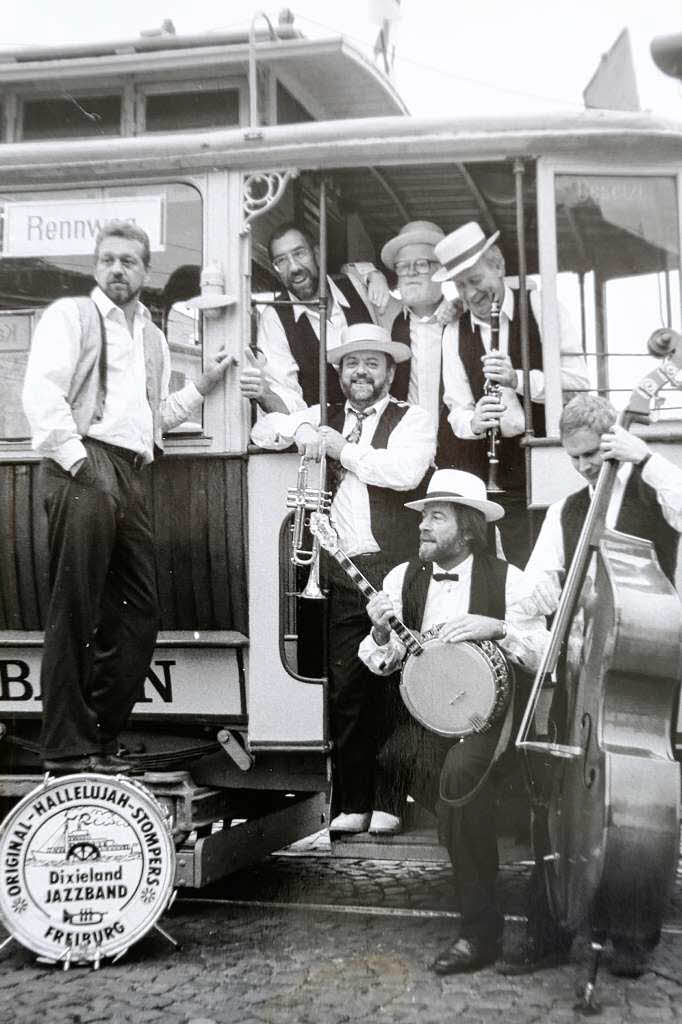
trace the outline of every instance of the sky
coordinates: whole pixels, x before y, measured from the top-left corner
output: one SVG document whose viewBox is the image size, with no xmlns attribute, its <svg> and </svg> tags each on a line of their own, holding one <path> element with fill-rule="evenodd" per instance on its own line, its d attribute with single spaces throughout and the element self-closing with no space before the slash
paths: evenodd
<svg viewBox="0 0 682 1024">
<path fill-rule="evenodd" d="M 657 71 L 647 51 L 653 36 L 682 32 L 682 0 L 571 0 L 560 5 L 547 0 L 483 0 L 478 4 L 461 0 L 401 0 L 402 17 L 396 28 L 395 84 L 411 112 L 420 115 L 502 114 L 582 108 L 582 90 L 599 64 L 601 54 L 608 50 L 624 27 L 630 27 L 636 51 L 642 106 L 682 119 L 682 87 Z M 284 3 L 261 6 L 245 0 L 132 0 L 118 0 L 115 4 L 97 5 L 88 0 L 33 0 L 14 6 L 12 19 L 6 19 L 3 50 L 17 46 L 128 39 L 171 18 L 179 35 L 247 26 L 255 10 L 264 10 L 275 20 Z M 370 18 L 370 7 L 393 0 L 298 0 L 290 5 L 298 28 L 309 37 L 343 33 L 360 46 L 371 49 L 378 26 Z"/>
</svg>

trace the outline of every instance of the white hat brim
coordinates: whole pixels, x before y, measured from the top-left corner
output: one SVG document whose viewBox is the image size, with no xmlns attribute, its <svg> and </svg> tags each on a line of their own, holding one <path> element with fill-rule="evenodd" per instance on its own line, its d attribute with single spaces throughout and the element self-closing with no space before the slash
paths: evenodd
<svg viewBox="0 0 682 1024">
<path fill-rule="evenodd" d="M 456 275 L 473 266 L 482 256 L 495 242 L 501 233 L 497 231 L 488 239 L 480 250 L 475 254 L 463 260 L 451 268 L 442 267 L 440 270 L 436 271 L 432 277 L 432 281 L 437 282 L 442 282 L 451 279 Z"/>
<path fill-rule="evenodd" d="M 471 499 L 454 495 L 450 496 L 442 494 L 430 497 L 426 495 L 423 499 L 406 503 L 404 507 L 420 511 L 427 505 L 446 502 L 468 506 L 482 512 L 487 522 L 493 522 L 502 518 L 505 514 L 504 508 L 495 502 L 484 499 Z"/>
<path fill-rule="evenodd" d="M 366 351 L 380 352 L 391 356 L 396 363 L 405 362 L 411 358 L 411 350 L 408 346 L 400 342 L 375 340 L 371 339 L 359 339 L 344 343 L 327 351 L 327 361 L 335 366 L 339 365 L 343 357 L 353 352 Z"/>
<path fill-rule="evenodd" d="M 425 230 L 406 232 L 391 239 L 384 245 L 381 251 L 381 259 L 384 265 L 393 270 L 395 263 L 395 259 L 400 249 L 408 245 L 425 244 L 435 246 L 445 238 L 443 234 Z"/>
</svg>

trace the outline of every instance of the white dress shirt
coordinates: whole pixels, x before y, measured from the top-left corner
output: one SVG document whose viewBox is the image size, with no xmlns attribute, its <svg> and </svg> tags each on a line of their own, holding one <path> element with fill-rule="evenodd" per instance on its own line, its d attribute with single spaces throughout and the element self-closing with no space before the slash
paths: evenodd
<svg viewBox="0 0 682 1024">
<path fill-rule="evenodd" d="M 338 534 L 340 547 L 349 556 L 380 550 L 371 530 L 368 484 L 400 491 L 411 490 L 420 483 L 435 454 L 435 440 L 429 419 L 423 409 L 412 405 L 389 435 L 387 449 L 373 448 L 371 443 L 379 421 L 389 402 L 389 396 L 385 396 L 373 405 L 376 412 L 362 420 L 360 441 L 356 444 L 346 444 L 341 451 L 340 463 L 347 471 L 339 485 L 331 507 L 331 517 Z M 317 405 L 291 414 L 271 413 L 261 418 L 252 429 L 251 440 L 262 448 L 281 449 L 288 447 L 293 441 L 297 428 L 306 423 L 317 428 L 320 421 L 320 407 Z M 358 421 L 347 402 L 343 433 L 346 437 Z"/>
<path fill-rule="evenodd" d="M 529 612 L 538 611 L 546 615 L 553 614 L 557 607 L 563 584 L 563 574 L 567 568 L 564 547 L 561 517 L 566 500 L 565 498 L 552 504 L 548 509 L 535 545 L 523 574 L 523 589 L 522 602 Z M 642 480 L 654 489 L 663 516 L 670 526 L 678 532 L 682 532 L 682 470 L 657 453 L 653 453 L 642 470 Z M 625 488 L 633 468 L 632 463 L 623 463 L 619 468 L 614 484 L 605 520 L 606 527 L 612 530 L 615 526 L 620 512 Z"/>
<path fill-rule="evenodd" d="M 298 377 L 299 367 L 292 353 L 276 306 L 264 306 L 260 310 L 257 338 L 257 343 L 266 358 L 265 373 L 270 388 L 284 403 L 289 411 L 293 412 L 306 407 Z M 348 301 L 332 279 L 327 277 L 329 301 L 327 328 L 327 349 L 340 345 L 340 333 L 348 324 L 344 313 L 349 307 Z M 291 308 L 296 323 L 303 316 L 307 316 L 318 340 L 320 333 L 320 318 L 318 309 L 297 303 L 295 294 L 288 292 L 288 297 L 294 304 Z M 357 274 L 367 274 L 375 269 L 372 264 L 355 264 L 354 268 Z M 371 305 L 358 287 L 358 293 L 371 312 Z M 354 273 L 350 278 L 357 288 L 357 278 Z"/>
<path fill-rule="evenodd" d="M 468 376 L 459 356 L 459 323 L 448 326 L 443 336 L 443 365 L 444 401 L 449 410 L 448 419 L 455 435 L 461 438 L 469 439 L 480 436 L 473 433 L 471 426 L 475 403 Z M 565 309 L 559 306 L 559 319 L 561 378 L 562 388 L 567 391 L 590 389 L 587 370 L 579 341 Z M 506 437 L 516 436 L 524 432 L 525 426 L 523 407 L 523 377 L 520 367 L 513 367 L 519 372 L 516 390 L 506 387 L 501 388 L 501 395 L 506 408 L 500 420 L 501 434 Z M 500 311 L 499 352 L 504 355 L 508 354 L 509 325 L 514 317 L 514 293 L 506 284 L 504 298 Z M 535 369 L 530 371 L 530 385 L 531 399 L 537 402 L 544 401 L 545 395 L 544 371 Z M 490 351 L 490 325 L 472 315 L 472 328 L 479 326 L 482 344 L 486 353 Z M 531 290 L 529 294 L 530 307 L 541 332 L 541 300 L 539 291 Z"/>
<path fill-rule="evenodd" d="M 496 642 L 511 659 L 528 671 L 534 671 L 539 663 L 548 637 L 544 616 L 526 612 L 519 603 L 522 579 L 522 572 L 510 563 L 508 568 L 505 592 L 507 635 Z M 453 569 L 459 576 L 458 581 L 438 581 L 431 579 L 427 593 L 421 632 L 468 612 L 470 600 L 473 554 Z M 377 644 L 371 631 L 361 642 L 358 653 L 360 658 L 373 673 L 380 675 L 388 675 L 397 670 L 405 657 L 406 648 L 392 630 L 388 642 L 383 645 Z M 402 589 L 408 563 L 403 563 L 390 571 L 384 580 L 382 588 L 391 601 L 397 618 L 402 620 Z M 433 572 L 445 572 L 434 562 Z"/>
<path fill-rule="evenodd" d="M 47 307 L 36 327 L 31 346 L 23 391 L 24 408 L 31 427 L 34 449 L 57 462 L 66 470 L 87 455 L 73 417 L 67 398 L 80 352 L 81 328 L 78 306 L 73 299 L 63 299 Z M 97 286 L 91 294 L 104 319 L 107 363 L 107 389 L 102 419 L 90 425 L 88 436 L 125 448 L 145 456 L 147 463 L 153 460 L 153 430 L 152 413 L 147 398 L 143 338 L 143 327 L 150 314 L 141 303 L 137 304 L 131 336 L 123 312 Z M 169 430 L 191 416 L 203 399 L 193 382 L 169 396 L 170 357 L 165 338 L 162 345 L 161 417 L 164 430 Z"/>
</svg>

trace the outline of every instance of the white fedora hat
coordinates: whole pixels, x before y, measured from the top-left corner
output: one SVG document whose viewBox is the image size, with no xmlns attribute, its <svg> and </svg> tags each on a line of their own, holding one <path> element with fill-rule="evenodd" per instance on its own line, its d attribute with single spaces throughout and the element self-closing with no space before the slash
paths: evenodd
<svg viewBox="0 0 682 1024">
<path fill-rule="evenodd" d="M 426 496 L 420 500 L 406 503 L 405 507 L 421 511 L 426 505 L 441 502 L 450 502 L 471 507 L 483 513 L 487 522 L 493 522 L 503 517 L 505 513 L 502 506 L 487 499 L 484 481 L 473 474 L 455 469 L 444 469 L 435 471 L 429 482 Z"/>
<path fill-rule="evenodd" d="M 353 352 L 364 351 L 382 352 L 391 356 L 396 363 L 403 362 L 411 358 L 411 352 L 409 346 L 392 340 L 388 331 L 380 326 L 370 323 L 361 323 L 348 326 L 341 331 L 341 343 L 327 352 L 327 361 L 338 367 L 344 356 Z"/>
<path fill-rule="evenodd" d="M 439 226 L 434 223 L 426 221 L 415 221 L 408 223 L 402 228 L 397 236 L 389 240 L 383 247 L 381 253 L 381 259 L 385 266 L 394 269 L 397 255 L 404 246 L 416 244 L 426 244 L 434 247 L 445 238 L 445 233 Z"/>
<path fill-rule="evenodd" d="M 471 221 L 447 235 L 435 248 L 435 254 L 442 267 L 433 275 L 432 280 L 439 282 L 447 280 L 451 278 L 474 265 L 483 254 L 494 244 L 500 233 L 496 231 L 488 240 L 478 223 Z"/>
</svg>

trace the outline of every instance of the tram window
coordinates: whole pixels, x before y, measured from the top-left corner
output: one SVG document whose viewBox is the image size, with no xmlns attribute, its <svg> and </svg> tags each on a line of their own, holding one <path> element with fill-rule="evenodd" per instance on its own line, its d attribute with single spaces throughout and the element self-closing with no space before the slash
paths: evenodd
<svg viewBox="0 0 682 1024">
<path fill-rule="evenodd" d="M 558 299 L 569 308 L 574 323 L 580 328 L 592 386 L 621 409 L 636 382 L 644 375 L 650 362 L 645 343 L 653 329 L 664 325 L 680 329 L 680 291 L 677 183 L 673 177 L 632 175 L 558 174 L 555 179 L 558 263 Z M 682 418 L 682 407 L 677 392 L 664 390 L 659 416 L 666 418 Z"/>
<path fill-rule="evenodd" d="M 202 201 L 198 190 L 187 184 L 152 185 L 0 194 L 0 209 L 4 231 L 0 256 L 0 388 L 4 399 L 0 406 L 0 440 L 8 442 L 28 439 L 30 432 L 21 407 L 21 391 L 32 333 L 42 310 L 56 298 L 89 294 L 94 285 L 92 270 L 95 238 L 100 225 L 110 218 L 136 218 L 150 234 L 152 248 L 149 281 L 141 296 L 155 323 L 165 331 L 171 354 L 171 390 L 176 390 L 202 373 L 201 322 L 195 311 L 186 305 L 186 300 L 198 294 L 200 269 L 202 262 Z M 185 423 L 177 430 L 183 433 L 201 431 L 202 422 Z"/>
<path fill-rule="evenodd" d="M 147 93 L 146 98 L 145 130 L 149 132 L 172 132 L 182 130 L 216 128 L 240 124 L 239 91 L 235 89 L 221 89 L 219 90 L 197 90 L 177 92 Z"/>
<path fill-rule="evenodd" d="M 122 100 L 120 95 L 106 96 L 77 96 L 65 95 L 58 98 L 51 98 L 23 101 L 22 136 L 24 140 L 55 138 L 82 138 L 117 135 L 121 134 L 121 112 Z"/>
</svg>

